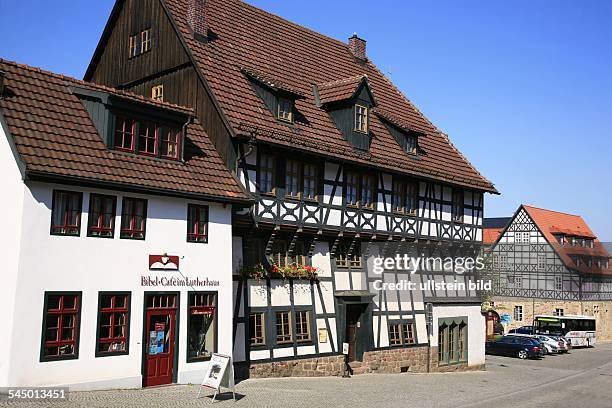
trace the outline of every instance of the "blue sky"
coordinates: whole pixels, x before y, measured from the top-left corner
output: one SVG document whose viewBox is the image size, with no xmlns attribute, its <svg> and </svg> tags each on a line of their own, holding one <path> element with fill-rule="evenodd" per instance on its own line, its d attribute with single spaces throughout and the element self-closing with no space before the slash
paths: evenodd
<svg viewBox="0 0 612 408">
<path fill-rule="evenodd" d="M 439 128 L 448 133 L 455 144 L 482 173 L 496 184 L 502 195 L 485 197 L 485 216 L 510 216 L 520 203 L 582 215 L 601 240 L 612 241 L 612 23 L 612 1 L 524 0 L 510 2 L 465 0 L 409 1 L 249 0 L 250 3 L 332 37 L 344 40 L 355 32 L 368 41 L 367 54 Z M 0 57 L 40 67 L 68 75 L 82 77 L 112 7 L 113 0 L 69 1 L 0 0 Z"/>
</svg>

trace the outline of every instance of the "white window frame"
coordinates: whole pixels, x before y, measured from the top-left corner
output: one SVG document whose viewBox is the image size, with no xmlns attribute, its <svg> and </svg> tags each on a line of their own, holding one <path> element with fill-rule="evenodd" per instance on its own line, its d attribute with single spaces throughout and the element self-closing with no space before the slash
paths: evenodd
<svg viewBox="0 0 612 408">
<path fill-rule="evenodd" d="M 523 320 L 523 306 L 521 305 L 515 305 L 514 308 L 514 320 L 518 322 L 522 322 Z"/>
<path fill-rule="evenodd" d="M 368 133 L 368 126 L 369 116 L 368 107 L 360 104 L 355 104 L 354 111 L 354 131 L 362 133 Z"/>
<path fill-rule="evenodd" d="M 555 276 L 554 279 L 554 286 L 555 290 L 559 291 L 563 290 L 563 278 L 560 276 Z"/>
<path fill-rule="evenodd" d="M 544 271 L 546 270 L 547 260 L 546 254 L 538 254 L 537 257 L 537 267 L 538 271 Z"/>
</svg>

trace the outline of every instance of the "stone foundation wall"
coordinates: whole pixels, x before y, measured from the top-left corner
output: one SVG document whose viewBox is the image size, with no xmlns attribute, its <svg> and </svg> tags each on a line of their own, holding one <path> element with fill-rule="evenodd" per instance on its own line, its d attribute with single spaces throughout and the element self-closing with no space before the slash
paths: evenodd
<svg viewBox="0 0 612 408">
<path fill-rule="evenodd" d="M 249 368 L 249 378 L 255 378 L 292 377 L 310 377 L 333 376 L 338 376 L 342 374 L 344 367 L 344 355 L 331 356 L 290 360 L 266 363 L 252 363 Z"/>
<path fill-rule="evenodd" d="M 596 317 L 596 335 L 599 341 L 608 341 L 612 340 L 612 301 L 569 301 L 503 297 L 494 297 L 492 300 L 495 306 L 495 310 L 500 314 L 508 314 L 512 316 L 512 323 L 506 326 L 506 331 L 523 326 L 532 324 L 534 316 L 540 314 L 545 314 L 552 315 L 557 307 L 563 309 L 565 315 L 584 315 Z M 523 306 L 523 321 L 514 321 L 514 306 L 518 305 Z"/>
<path fill-rule="evenodd" d="M 428 360 L 427 355 L 429 349 L 431 353 L 429 361 L 430 368 L 429 372 L 444 372 L 484 370 L 484 365 L 470 366 L 465 363 L 446 366 L 438 366 L 437 353 L 437 347 L 416 346 L 404 348 L 398 348 L 365 352 L 361 362 L 352 362 L 351 365 L 354 369 L 354 374 L 373 373 L 427 373 Z M 338 376 L 342 375 L 344 367 L 344 355 L 297 359 L 265 363 L 252 363 L 248 368 L 248 378 L 254 378 Z"/>
</svg>

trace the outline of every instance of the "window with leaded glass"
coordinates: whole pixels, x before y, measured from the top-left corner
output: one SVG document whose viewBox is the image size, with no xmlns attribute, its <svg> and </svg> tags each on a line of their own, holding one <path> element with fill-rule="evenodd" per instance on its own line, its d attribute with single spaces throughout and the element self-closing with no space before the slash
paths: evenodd
<svg viewBox="0 0 612 408">
<path fill-rule="evenodd" d="M 457 189 L 453 189 L 452 194 L 452 206 L 451 210 L 452 214 L 452 220 L 456 222 L 463 222 L 464 210 L 464 194 L 463 190 Z"/>
<path fill-rule="evenodd" d="M 274 188 L 275 160 L 273 156 L 266 154 L 262 154 L 260 157 L 260 162 L 258 175 L 259 189 L 261 193 L 274 193 Z"/>
<path fill-rule="evenodd" d="M 359 181 L 359 174 L 352 172 L 347 172 L 346 177 L 346 189 L 345 194 L 346 204 L 356 206 L 358 203 Z"/>
<path fill-rule="evenodd" d="M 266 341 L 265 336 L 265 317 L 264 313 L 259 312 L 257 313 L 250 313 L 250 323 L 249 327 L 250 335 L 250 345 L 255 346 L 265 345 Z"/>
<path fill-rule="evenodd" d="M 114 144 L 115 149 L 124 151 L 133 152 L 135 143 L 135 132 L 136 124 L 135 120 L 120 116 L 116 116 L 115 121 Z"/>
<path fill-rule="evenodd" d="M 303 169 L 303 194 L 304 198 L 309 199 L 316 199 L 317 193 L 317 169 L 315 165 L 306 163 Z"/>
<path fill-rule="evenodd" d="M 188 204 L 187 237 L 187 241 L 190 242 L 206 243 L 208 239 L 207 229 L 208 231 L 208 207 L 200 205 Z"/>
<path fill-rule="evenodd" d="M 80 323 L 80 308 L 81 294 L 70 292 L 61 293 L 53 292 L 45 292 L 42 342 L 41 347 L 41 361 L 68 359 L 78 358 L 79 337 Z"/>
<path fill-rule="evenodd" d="M 128 354 L 129 336 L 129 327 L 130 297 L 129 293 L 100 293 L 99 297 L 98 316 L 98 331 L 96 352 L 96 356 L 100 356 L 124 354 Z"/>
<path fill-rule="evenodd" d="M 122 208 L 121 225 L 120 238 L 127 239 L 144 239 L 145 235 L 147 211 L 147 200 L 134 198 L 124 197 L 123 199 Z"/>
<path fill-rule="evenodd" d="M 96 194 L 91 194 L 90 197 L 88 221 L 88 236 L 93 237 L 97 237 L 112 238 L 114 235 L 114 227 L 116 204 L 116 197 Z"/>
<path fill-rule="evenodd" d="M 279 344 L 288 343 L 292 342 L 291 315 L 289 311 L 284 311 L 275 313 L 276 321 L 276 342 Z"/>
<path fill-rule="evenodd" d="M 217 314 L 217 293 L 209 292 L 189 292 L 189 299 L 188 330 L 188 354 L 187 358 L 188 362 L 202 361 L 210 359 L 212 353 L 217 352 Z"/>
<path fill-rule="evenodd" d="M 412 215 L 416 214 L 418 206 L 417 207 L 418 199 L 418 184 L 411 180 L 405 180 L 398 178 L 394 178 L 393 182 L 392 201 L 392 205 L 393 211 Z"/>
<path fill-rule="evenodd" d="M 53 190 L 53 197 L 51 223 L 51 234 L 56 235 L 67 235 L 78 236 L 80 233 L 80 225 L 82 202 L 82 193 L 69 191 Z"/>
<path fill-rule="evenodd" d="M 299 183 L 300 177 L 300 162 L 295 160 L 287 159 L 285 169 L 285 191 L 286 195 L 295 197 L 298 196 L 300 189 Z"/>
<path fill-rule="evenodd" d="M 309 312 L 305 311 L 295 311 L 295 324 L 296 342 L 305 342 L 311 340 L 310 321 L 310 316 Z"/>
<path fill-rule="evenodd" d="M 367 174 L 362 175 L 361 194 L 361 202 L 362 206 L 367 207 L 373 207 L 375 200 L 375 180 L 374 176 Z"/>
</svg>

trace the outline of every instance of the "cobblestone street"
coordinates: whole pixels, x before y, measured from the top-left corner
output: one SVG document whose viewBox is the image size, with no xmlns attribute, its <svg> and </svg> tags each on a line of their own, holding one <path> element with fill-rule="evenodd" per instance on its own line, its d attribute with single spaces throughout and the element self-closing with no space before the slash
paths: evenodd
<svg viewBox="0 0 612 408">
<path fill-rule="evenodd" d="M 241 382 L 236 388 L 239 400 L 233 403 L 229 394 L 222 395 L 221 401 L 214 403 L 219 407 L 373 407 L 453 407 L 457 408 L 474 407 L 553 407 L 557 408 L 581 406 L 592 408 L 610 408 L 612 399 L 612 343 L 598 345 L 595 349 L 574 349 L 569 355 L 549 356 L 542 360 L 521 360 L 503 357 L 487 357 L 487 371 L 463 373 L 429 374 L 361 375 L 346 379 L 336 377 L 322 378 L 292 378 L 249 380 Z M 20 407 L 199 407 L 211 404 L 210 393 L 197 400 L 198 386 L 168 386 L 149 389 L 71 393 L 69 402 L 56 403 L 0 402 L 0 406 Z"/>
</svg>

